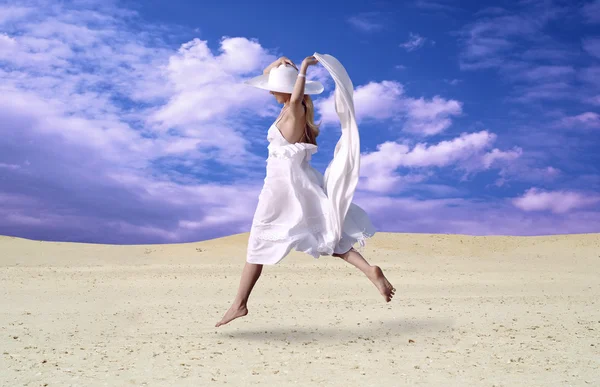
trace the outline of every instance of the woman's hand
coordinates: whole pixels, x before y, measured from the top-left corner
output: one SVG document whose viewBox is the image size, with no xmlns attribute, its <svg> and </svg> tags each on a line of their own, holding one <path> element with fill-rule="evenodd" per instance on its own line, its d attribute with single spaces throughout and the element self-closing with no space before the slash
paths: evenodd
<svg viewBox="0 0 600 387">
<path fill-rule="evenodd" d="M 289 65 L 293 67 L 297 70 L 299 70 L 298 69 L 294 63 L 288 58 L 284 56 L 283 56 L 278 60 L 279 65 L 285 64 Z"/>
<path fill-rule="evenodd" d="M 309 56 L 305 58 L 302 63 L 302 66 L 306 68 L 311 65 L 314 65 L 318 63 L 318 60 L 313 56 Z"/>
<path fill-rule="evenodd" d="M 282 65 L 289 65 L 293 67 L 297 70 L 299 70 L 298 69 L 294 63 L 288 58 L 284 56 L 283 56 L 277 59 L 276 60 L 263 70 L 263 74 L 269 74 L 270 71 L 274 68 L 278 67 Z"/>
</svg>

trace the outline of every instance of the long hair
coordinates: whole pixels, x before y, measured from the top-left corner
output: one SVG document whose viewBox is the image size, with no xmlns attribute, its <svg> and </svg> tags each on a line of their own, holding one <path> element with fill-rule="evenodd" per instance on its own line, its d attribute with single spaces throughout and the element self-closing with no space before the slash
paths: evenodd
<svg viewBox="0 0 600 387">
<path fill-rule="evenodd" d="M 314 106 L 311 98 L 307 93 L 303 99 L 303 104 L 306 108 L 305 117 L 306 121 L 305 132 L 305 136 L 306 142 L 312 144 L 317 145 L 316 139 L 320 132 L 319 125 L 314 123 Z"/>
</svg>

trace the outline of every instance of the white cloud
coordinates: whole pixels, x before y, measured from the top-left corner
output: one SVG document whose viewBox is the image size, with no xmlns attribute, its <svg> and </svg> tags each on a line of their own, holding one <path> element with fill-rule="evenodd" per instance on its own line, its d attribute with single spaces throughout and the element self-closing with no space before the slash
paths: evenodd
<svg viewBox="0 0 600 387">
<path fill-rule="evenodd" d="M 404 131 L 427 136 L 437 134 L 448 128 L 452 124 L 451 117 L 462 114 L 462 103 L 455 100 L 448 100 L 436 95 L 430 100 L 422 98 L 411 98 L 404 95 L 404 88 L 400 83 L 393 81 L 384 81 L 380 82 L 371 82 L 357 88 L 354 93 L 354 98 L 356 109 L 356 117 L 358 122 L 369 120 L 400 120 L 404 122 Z M 333 95 L 318 101 L 316 105 L 320 118 L 324 124 L 335 123 L 339 120 L 335 111 Z"/>
<path fill-rule="evenodd" d="M 522 149 L 518 148 L 508 151 L 502 151 L 496 148 L 491 151 L 484 154 L 482 158 L 482 162 L 484 169 L 488 169 L 495 165 L 509 163 L 519 158 L 522 154 Z"/>
<path fill-rule="evenodd" d="M 275 60 L 274 56 L 270 55 L 266 49 L 262 47 L 258 41 L 240 37 L 228 37 L 221 40 L 221 54 L 218 59 L 223 70 L 231 74 L 253 74 L 258 71 L 261 73 L 266 62 Z"/>
<path fill-rule="evenodd" d="M 427 39 L 417 34 L 410 32 L 409 35 L 409 40 L 399 45 L 404 48 L 408 51 L 413 51 L 423 46 L 427 40 Z"/>
<path fill-rule="evenodd" d="M 432 145 L 425 143 L 418 143 L 411 148 L 406 144 L 402 144 L 395 142 L 386 142 L 378 146 L 376 151 L 364 154 L 361 158 L 361 176 L 366 177 L 365 188 L 370 190 L 382 192 L 389 192 L 397 187 L 397 183 L 403 178 L 395 173 L 398 168 L 417 168 L 448 167 L 453 166 L 457 169 L 472 172 L 494 168 L 500 168 L 504 165 L 514 162 L 523 153 L 519 147 L 509 151 L 502 151 L 498 149 L 487 151 L 496 138 L 495 134 L 484 131 L 469 134 L 463 133 L 458 137 Z M 417 176 L 424 179 L 428 175 L 418 174 L 411 177 Z"/>
<path fill-rule="evenodd" d="M 204 125 L 211 122 L 215 124 L 224 122 L 221 118 L 241 110 L 255 108 L 261 110 L 273 97 L 262 90 L 252 88 L 242 83 L 243 75 L 250 73 L 254 76 L 262 70 L 266 62 L 274 60 L 257 42 L 242 38 L 226 38 L 221 41 L 221 55 L 213 55 L 205 41 L 195 39 L 182 45 L 177 54 L 170 56 L 165 72 L 173 91 L 167 103 L 156 110 L 150 118 L 150 122 L 157 123 L 165 130 L 175 127 L 180 128 L 194 128 L 194 133 L 205 140 L 213 138 L 222 141 L 222 136 L 215 136 L 214 129 Z M 229 130 L 227 134 L 233 140 L 228 145 L 242 144 L 240 135 L 233 130 Z M 218 146 L 218 142 L 211 142 L 210 146 Z"/>
<path fill-rule="evenodd" d="M 554 191 L 548 191 L 539 189 L 534 187 L 527 190 L 523 196 L 516 198 L 512 200 L 513 205 L 524 211 L 549 211 L 557 214 L 561 214 L 592 205 L 600 201 L 599 195 L 590 195 L 578 192 L 564 190 Z"/>
<path fill-rule="evenodd" d="M 367 167 L 371 164 L 381 165 L 383 163 L 392 166 L 394 169 L 401 166 L 410 167 L 428 167 L 435 166 L 439 167 L 446 166 L 455 161 L 468 158 L 484 149 L 495 139 L 495 135 L 485 131 L 475 133 L 465 134 L 452 140 L 444 141 L 434 145 L 429 145 L 425 143 L 419 143 L 414 146 L 412 150 L 406 145 L 393 142 L 387 142 L 379 145 L 377 151 L 363 156 L 362 161 L 362 166 Z"/>
<path fill-rule="evenodd" d="M 0 195 L 0 233 L 21 233 L 50 239 L 54 237 L 113 243 L 189 241 L 247 231 L 260 185 L 246 183 L 247 173 L 254 173 L 253 164 L 262 172 L 264 154 L 254 155 L 249 148 L 253 140 L 246 117 L 272 114 L 274 106 L 269 93 L 242 85 L 242 80 L 257 74 L 274 58 L 258 41 L 241 37 L 223 37 L 211 51 L 212 42 L 194 38 L 176 48 L 162 40 L 165 34 L 171 37 L 179 33 L 167 26 L 141 25 L 136 13 L 113 6 L 118 2 L 44 2 L 32 9 L 0 6 L 0 60 L 8 65 L 0 67 L 0 165 L 3 191 Z M 362 158 L 362 177 L 368 190 L 388 193 L 409 185 L 447 195 L 458 192 L 433 180 L 436 167 L 471 172 L 506 167 L 520 158 L 521 149 L 502 150 L 493 147 L 495 135 L 484 130 L 435 143 L 386 143 Z M 426 136 L 443 133 L 462 112 L 462 103 L 439 96 L 418 99 L 406 95 L 402 83 L 381 80 L 357 87 L 355 94 L 358 121 L 373 120 L 403 125 L 404 131 Z M 465 202 L 460 200 L 432 201 L 405 200 L 396 202 L 383 197 L 381 203 L 414 204 L 416 210 L 436 212 Z M 325 123 L 338 122 L 331 99 L 319 98 L 318 109 Z M 571 74 L 556 67 L 532 71 L 529 77 L 537 79 Z M 330 76 L 321 66 L 311 67 L 309 76 L 332 86 Z M 217 174 L 228 181 L 220 184 L 207 183 Z M 437 7 L 438 2 L 421 1 L 421 7 Z M 362 26 L 376 31 L 377 24 Z M 440 221 L 431 216 L 426 222 Z"/>
<path fill-rule="evenodd" d="M 36 23 L 16 19 L 7 33 L 0 34 L 0 60 L 11 65 L 0 71 L 0 77 L 6 105 L 29 100 L 50 110 L 56 124 L 49 120 L 43 130 L 56 130 L 56 135 L 63 136 L 72 128 L 71 139 L 96 149 L 107 147 L 103 155 L 134 154 L 146 161 L 178 153 L 199 160 L 206 159 L 207 149 L 222 164 L 242 165 L 249 160 L 260 159 L 248 151 L 249 143 L 241 129 L 245 127 L 232 119 L 236 112 L 258 106 L 260 111 L 269 108 L 272 96 L 241 83 L 249 73 L 258 73 L 266 63 L 275 59 L 257 41 L 238 37 L 221 39 L 220 52 L 216 56 L 208 49 L 207 42 L 196 39 L 184 44 L 178 52 L 171 51 L 159 38 L 160 28 L 146 28 L 146 33 L 138 34 L 119 15 L 127 12 L 121 9 L 108 9 L 101 13 L 85 8 L 76 10 L 58 5 L 47 9 L 47 13 L 35 13 Z"/>
<path fill-rule="evenodd" d="M 0 151 L 3 196 L 18 197 L 18 201 L 0 202 L 0 234 L 19 233 L 44 239 L 62 239 L 125 243 L 145 241 L 162 242 L 193 240 L 247 230 L 259 187 L 245 183 L 248 174 L 256 173 L 248 165 L 263 165 L 265 156 L 251 153 L 240 99 L 247 109 L 262 111 L 272 105 L 272 95 L 241 85 L 244 79 L 262 70 L 261 65 L 274 59 L 257 41 L 240 37 L 222 38 L 218 54 L 206 49 L 207 41 L 196 40 L 186 43 L 179 52 L 163 41 L 164 33 L 178 33 L 165 27 L 145 23 L 141 29 L 136 15 L 113 4 L 86 2 L 53 4 L 39 3 L 35 13 L 18 12 L 5 13 L 6 7 L 0 6 L 0 20 L 4 23 L 0 37 Z M 221 173 L 227 180 L 221 185 L 207 184 L 203 181 Z M 186 222 L 197 222 L 195 229 L 181 226 Z M 207 191 L 213 192 L 221 201 L 216 204 Z M 169 116 L 168 111 L 181 113 Z"/>
<path fill-rule="evenodd" d="M 356 118 L 359 122 L 364 120 L 371 119 L 383 120 L 392 118 L 399 114 L 402 109 L 402 104 L 403 86 L 397 82 L 391 81 L 383 81 L 381 82 L 371 82 L 365 85 L 357 87 L 354 93 L 354 98 L 356 113 Z M 324 123 L 337 123 L 339 119 L 335 111 L 334 96 L 332 93 L 329 97 L 318 100 L 315 104 L 321 119 Z"/>
<path fill-rule="evenodd" d="M 17 44 L 15 39 L 11 37 L 6 34 L 0 34 L 0 53 L 11 52 L 11 51 L 16 49 Z M 5 54 L 4 56 L 3 54 L 2 58 L 6 58 Z"/>
<path fill-rule="evenodd" d="M 462 103 L 455 100 L 447 100 L 435 95 L 429 102 L 423 98 L 406 100 L 407 108 L 407 113 L 408 119 L 405 128 L 408 132 L 419 133 L 426 135 L 434 135 L 442 132 L 451 125 L 451 116 L 456 116 L 462 114 Z"/>
</svg>

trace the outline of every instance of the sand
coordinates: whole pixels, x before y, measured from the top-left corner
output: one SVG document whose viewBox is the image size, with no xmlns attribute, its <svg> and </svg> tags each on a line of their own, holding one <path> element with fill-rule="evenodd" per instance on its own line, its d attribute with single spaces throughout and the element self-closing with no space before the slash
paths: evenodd
<svg viewBox="0 0 600 387">
<path fill-rule="evenodd" d="M 474 236 L 378 233 L 362 253 L 373 264 L 380 265 L 397 290 L 395 299 L 388 304 L 363 274 L 338 258 L 324 257 L 318 260 L 300 253 L 292 253 L 278 266 L 266 266 L 249 302 L 249 315 L 220 328 L 214 327 L 234 298 L 245 256 L 247 234 L 188 244 L 121 246 L 34 241 L 0 236 L 0 386 L 202 386 L 206 385 L 329 386 L 600 386 L 600 234 L 529 237 L 478 237 Z"/>
</svg>

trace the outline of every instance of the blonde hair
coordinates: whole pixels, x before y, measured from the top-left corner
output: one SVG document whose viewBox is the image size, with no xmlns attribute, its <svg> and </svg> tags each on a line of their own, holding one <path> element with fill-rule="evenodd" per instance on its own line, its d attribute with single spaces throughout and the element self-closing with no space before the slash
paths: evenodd
<svg viewBox="0 0 600 387">
<path fill-rule="evenodd" d="M 303 104 L 306 108 L 305 117 L 306 121 L 305 132 L 305 136 L 306 142 L 312 144 L 317 145 L 316 137 L 321 133 L 319 128 L 320 124 L 314 124 L 314 106 L 310 95 L 306 94 L 303 99 Z"/>
</svg>

